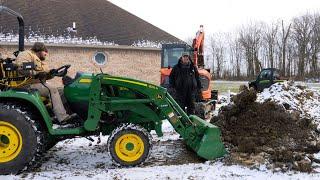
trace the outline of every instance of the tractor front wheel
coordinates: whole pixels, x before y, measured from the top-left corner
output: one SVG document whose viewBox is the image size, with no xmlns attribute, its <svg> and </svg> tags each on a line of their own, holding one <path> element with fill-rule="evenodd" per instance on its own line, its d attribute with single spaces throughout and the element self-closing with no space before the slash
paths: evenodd
<svg viewBox="0 0 320 180">
<path fill-rule="evenodd" d="M 24 170 L 34 166 L 38 161 L 43 149 L 43 137 L 40 124 L 37 123 L 32 117 L 31 113 L 18 106 L 1 104 L 0 111 L 0 175 L 12 174 L 16 174 Z"/>
<path fill-rule="evenodd" d="M 113 131 L 110 136 L 108 140 L 108 149 L 109 153 L 112 158 L 118 165 L 125 166 L 135 166 L 140 164 L 144 162 L 148 157 L 151 151 L 152 146 L 151 139 L 151 135 L 142 127 L 137 125 L 131 124 L 124 124 Z"/>
</svg>

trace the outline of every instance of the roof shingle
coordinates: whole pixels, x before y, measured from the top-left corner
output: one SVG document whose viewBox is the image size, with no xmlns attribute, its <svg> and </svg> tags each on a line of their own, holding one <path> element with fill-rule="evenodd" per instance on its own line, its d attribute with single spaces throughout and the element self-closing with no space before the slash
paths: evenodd
<svg viewBox="0 0 320 180">
<path fill-rule="evenodd" d="M 77 32 L 76 36 L 81 37 L 86 39 L 94 36 L 101 41 L 113 42 L 120 45 L 130 45 L 140 40 L 146 40 L 154 42 L 181 42 L 181 40 L 175 37 L 153 25 L 126 11 L 106 0 L 2 0 L 0 4 L 18 12 L 24 17 L 25 25 L 25 32 L 27 36 L 33 32 L 44 35 L 53 35 L 58 36 L 67 34 L 67 28 L 72 27 L 72 23 L 76 22 L 77 28 Z M 17 24 L 16 19 L 12 18 L 4 14 L 0 14 L 1 31 L 4 33 L 17 32 Z"/>
</svg>

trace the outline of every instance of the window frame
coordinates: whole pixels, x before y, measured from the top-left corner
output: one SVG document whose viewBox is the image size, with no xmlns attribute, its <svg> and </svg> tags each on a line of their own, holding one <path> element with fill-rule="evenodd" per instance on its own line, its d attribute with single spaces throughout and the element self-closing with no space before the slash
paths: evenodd
<svg viewBox="0 0 320 180">
<path fill-rule="evenodd" d="M 108 55 L 104 52 L 99 51 L 94 54 L 92 59 L 94 63 L 97 63 L 95 64 L 103 66 L 107 63 L 108 59 Z M 104 55 L 104 62 L 103 63 L 99 63 L 96 59 L 96 56 L 99 55 L 100 54 Z"/>
</svg>

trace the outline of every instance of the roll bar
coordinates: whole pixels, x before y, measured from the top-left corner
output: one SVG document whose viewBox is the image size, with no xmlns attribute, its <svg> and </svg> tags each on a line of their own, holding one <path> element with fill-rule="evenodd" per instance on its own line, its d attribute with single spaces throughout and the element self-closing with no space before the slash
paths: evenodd
<svg viewBox="0 0 320 180">
<path fill-rule="evenodd" d="M 3 12 L 4 12 L 10 15 L 15 16 L 17 17 L 19 24 L 19 49 L 17 50 L 21 51 L 24 51 L 24 21 L 22 15 L 9 8 L 4 6 L 0 6 L 0 13 Z"/>
</svg>

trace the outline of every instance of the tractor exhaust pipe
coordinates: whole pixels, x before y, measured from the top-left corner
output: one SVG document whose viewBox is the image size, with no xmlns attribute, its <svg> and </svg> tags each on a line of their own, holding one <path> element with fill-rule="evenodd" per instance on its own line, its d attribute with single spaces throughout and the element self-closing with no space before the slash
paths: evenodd
<svg viewBox="0 0 320 180">
<path fill-rule="evenodd" d="M 21 51 L 19 52 L 24 51 L 24 21 L 22 15 L 18 13 L 11 9 L 4 6 L 0 6 L 0 13 L 3 12 L 4 12 L 10 15 L 15 16 L 17 17 L 19 24 L 19 49 L 17 50 Z"/>
</svg>

